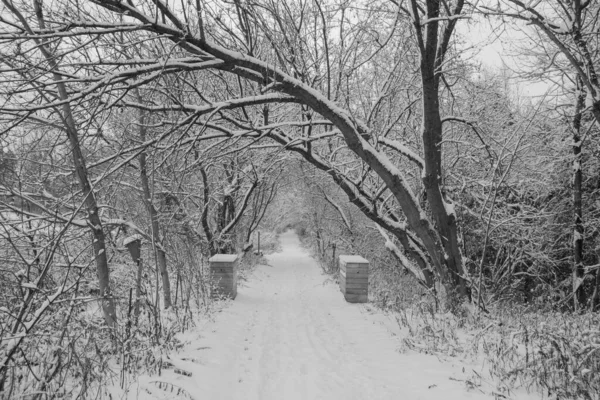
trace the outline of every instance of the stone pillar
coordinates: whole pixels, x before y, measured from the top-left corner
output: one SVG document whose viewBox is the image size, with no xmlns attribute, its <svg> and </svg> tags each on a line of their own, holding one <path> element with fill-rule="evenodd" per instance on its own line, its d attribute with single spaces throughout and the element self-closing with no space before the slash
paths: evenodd
<svg viewBox="0 0 600 400">
<path fill-rule="evenodd" d="M 237 295 L 237 269 L 238 259 L 237 255 L 223 254 L 217 254 L 209 259 L 210 271 L 214 289 L 212 295 L 215 296 L 223 295 L 234 299 Z"/>
<path fill-rule="evenodd" d="M 356 255 L 339 255 L 340 277 L 340 289 L 344 296 L 347 302 L 354 303 L 366 303 L 368 300 L 368 284 L 369 262 L 360 256 Z"/>
</svg>

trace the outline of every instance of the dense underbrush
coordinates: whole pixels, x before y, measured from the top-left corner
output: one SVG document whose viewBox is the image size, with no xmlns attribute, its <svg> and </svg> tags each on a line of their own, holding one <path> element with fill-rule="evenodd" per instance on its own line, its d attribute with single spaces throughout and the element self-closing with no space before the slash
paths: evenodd
<svg viewBox="0 0 600 400">
<path fill-rule="evenodd" d="M 432 301 L 421 299 L 412 304 L 386 305 L 387 310 L 394 311 L 399 325 L 406 333 L 403 343 L 406 347 L 419 352 L 461 357 L 476 362 L 483 362 L 484 372 L 476 378 L 494 382 L 496 394 L 510 398 L 513 390 L 520 388 L 540 393 L 551 399 L 583 399 L 600 400 L 600 315 L 593 313 L 576 315 L 567 313 L 531 311 L 521 306 L 513 305 L 495 309 L 486 314 L 473 312 L 470 307 L 465 307 L 462 313 L 437 313 Z M 379 301 L 378 306 L 386 306 Z M 375 298 L 381 295 L 376 293 Z"/>
<path fill-rule="evenodd" d="M 119 322 L 114 329 L 108 328 L 98 312 L 75 310 L 67 304 L 59 304 L 21 341 L 17 353 L 9 361 L 2 399 L 27 398 L 35 399 L 58 398 L 108 398 L 117 387 L 125 389 L 139 371 L 155 372 L 161 368 L 162 355 L 178 346 L 175 335 L 193 324 L 193 314 L 202 312 L 191 308 L 184 310 L 177 308 L 162 310 L 159 315 L 149 304 L 142 305 L 138 316 L 127 315 L 130 310 L 123 306 L 118 314 Z M 1 325 L 6 326 L 7 322 L 5 317 Z"/>
<path fill-rule="evenodd" d="M 18 335 L 11 334 L 19 309 L 18 304 L 4 306 L 0 313 L 1 355 L 7 366 L 0 399 L 5 400 L 23 398 L 32 399 L 65 398 L 69 399 L 106 398 L 122 398 L 135 382 L 140 374 L 160 375 L 162 370 L 172 367 L 167 360 L 168 354 L 183 346 L 178 335 L 195 326 L 200 321 L 212 318 L 222 302 L 212 298 L 206 260 L 180 283 L 174 295 L 174 306 L 166 310 L 156 306 L 155 289 L 149 286 L 143 288 L 142 300 L 136 309 L 131 267 L 116 274 L 121 281 L 123 290 L 116 294 L 118 315 L 118 324 L 110 329 L 105 323 L 97 301 L 76 287 L 58 298 L 48 306 L 45 302 L 48 296 L 41 291 L 33 299 L 23 315 L 21 325 L 26 325 L 36 318 L 36 310 L 43 310 L 24 335 L 22 329 L 17 329 Z M 241 280 L 246 279 L 258 263 L 265 262 L 261 255 L 248 252 L 241 255 L 239 274 Z M 17 349 L 10 359 L 6 359 L 7 350 L 15 345 Z M 274 247 L 269 238 L 266 243 L 268 247 Z"/>
<path fill-rule="evenodd" d="M 534 310 L 518 304 L 508 304 L 490 309 L 488 313 L 478 313 L 471 305 L 462 306 L 453 313 L 440 311 L 432 297 L 412 282 L 412 277 L 401 272 L 375 271 L 370 276 L 370 301 L 380 308 L 394 313 L 398 323 L 405 333 L 403 344 L 408 348 L 419 352 L 465 358 L 475 362 L 483 362 L 485 374 L 475 376 L 469 385 L 476 385 L 483 380 L 494 383 L 496 395 L 510 397 L 513 390 L 520 388 L 541 393 L 549 399 L 600 399 L 600 315 L 596 313 L 575 314 L 539 309 Z"/>
</svg>

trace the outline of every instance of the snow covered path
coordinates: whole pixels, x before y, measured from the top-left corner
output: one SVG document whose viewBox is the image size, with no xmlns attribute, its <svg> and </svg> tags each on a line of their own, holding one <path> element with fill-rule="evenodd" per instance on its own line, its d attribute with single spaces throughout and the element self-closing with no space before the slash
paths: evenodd
<svg viewBox="0 0 600 400">
<path fill-rule="evenodd" d="M 290 399 L 358 399 L 491 399 L 477 390 L 467 391 L 461 365 L 438 362 L 437 357 L 398 351 L 400 343 L 390 319 L 373 310 L 369 305 L 346 303 L 337 286 L 323 274 L 315 261 L 302 249 L 295 233 L 287 232 L 281 235 L 282 252 L 268 256 L 269 266 L 259 267 L 251 277 L 239 287 L 238 297 L 218 314 L 215 321 L 208 324 L 187 339 L 191 342 L 172 361 L 176 367 L 192 372 L 191 378 L 175 374 L 170 370 L 165 370 L 162 377 L 143 378 L 136 393 L 131 393 L 129 398 L 175 398 L 172 393 L 159 390 L 151 381 L 166 381 L 184 389 L 195 399 L 285 400 Z"/>
</svg>

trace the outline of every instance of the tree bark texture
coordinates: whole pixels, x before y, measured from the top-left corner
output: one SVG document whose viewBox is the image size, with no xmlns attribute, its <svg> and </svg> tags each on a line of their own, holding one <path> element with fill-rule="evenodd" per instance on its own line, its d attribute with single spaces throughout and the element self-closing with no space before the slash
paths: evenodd
<svg viewBox="0 0 600 400">
<path fill-rule="evenodd" d="M 582 166 L 582 154 L 581 127 L 582 113 L 585 107 L 585 89 L 582 84 L 581 79 L 577 77 L 577 85 L 575 111 L 573 119 L 573 193 L 574 231 L 573 229 L 573 260 L 572 275 L 573 303 L 574 309 L 578 310 L 586 305 L 586 298 L 583 283 L 585 273 L 583 263 L 583 251 L 584 233 L 583 218 L 582 195 L 582 181 L 583 177 Z"/>
<path fill-rule="evenodd" d="M 105 321 L 109 327 L 114 327 L 117 321 L 115 304 L 112 296 L 110 282 L 110 274 L 106 250 L 105 237 L 95 194 L 90 182 L 87 168 L 80 144 L 77 125 L 71 105 L 68 101 L 69 95 L 56 58 L 44 41 L 37 41 L 41 52 L 53 73 L 53 77 L 58 93 L 58 98 L 64 102 L 57 111 L 61 118 L 71 147 L 73 163 L 80 187 L 88 216 L 88 223 L 92 237 L 92 244 L 99 286 L 99 298 Z M 34 8 L 40 29 L 45 29 L 45 23 L 41 1 L 34 0 Z M 24 22 L 25 27 L 29 25 Z"/>
<path fill-rule="evenodd" d="M 455 26 L 450 20 L 439 34 L 440 0 L 427 0 L 426 5 L 426 17 L 428 22 L 423 29 L 419 20 L 416 0 L 413 0 L 413 14 L 420 53 L 420 67 L 422 86 L 422 134 L 425 168 L 423 176 L 423 183 L 426 191 L 430 209 L 440 235 L 445 259 L 441 261 L 446 268 L 448 273 L 440 274 L 446 290 L 456 291 L 462 298 L 467 296 L 466 286 L 458 234 L 455 212 L 449 211 L 441 189 L 443 182 L 442 156 L 443 127 L 440 113 L 439 88 L 445 55 L 450 37 Z M 462 9 L 463 2 L 459 1 L 456 6 L 453 15 L 459 15 Z"/>
<path fill-rule="evenodd" d="M 160 225 L 158 212 L 154 206 L 152 200 L 152 196 L 147 171 L 147 158 L 146 149 L 139 154 L 140 176 L 144 200 L 143 201 L 151 219 L 152 241 L 162 282 L 164 307 L 168 308 L 172 306 L 171 299 L 170 281 L 169 278 L 166 258 L 166 254 L 163 248 L 160 233 Z M 143 112 L 140 109 L 139 124 L 140 141 L 145 142 L 146 138 L 146 127 Z"/>
</svg>

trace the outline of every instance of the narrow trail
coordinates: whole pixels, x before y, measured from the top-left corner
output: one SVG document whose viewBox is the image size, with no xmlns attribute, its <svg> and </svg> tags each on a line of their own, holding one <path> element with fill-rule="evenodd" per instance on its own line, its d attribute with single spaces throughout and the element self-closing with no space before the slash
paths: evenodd
<svg viewBox="0 0 600 400">
<path fill-rule="evenodd" d="M 394 334 L 391 321 L 368 305 L 346 303 L 336 285 L 322 273 L 318 265 L 301 246 L 295 232 L 286 232 L 280 236 L 282 251 L 267 257 L 270 265 L 259 267 L 251 277 L 239 287 L 237 299 L 222 310 L 215 320 L 194 333 L 184 351 L 171 361 L 176 367 L 192 372 L 192 377 L 181 376 L 165 370 L 162 378 L 187 391 L 195 399 L 285 400 L 290 399 L 361 399 L 491 399 L 479 391 L 466 389 L 462 365 L 439 362 L 437 357 L 399 351 L 400 341 Z M 133 398 L 176 398 L 170 393 L 164 392 L 142 382 Z M 148 377 L 147 382 L 158 379 Z"/>
</svg>

